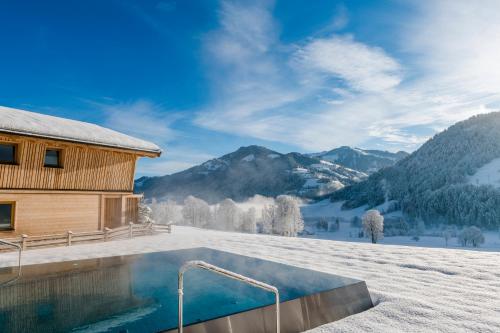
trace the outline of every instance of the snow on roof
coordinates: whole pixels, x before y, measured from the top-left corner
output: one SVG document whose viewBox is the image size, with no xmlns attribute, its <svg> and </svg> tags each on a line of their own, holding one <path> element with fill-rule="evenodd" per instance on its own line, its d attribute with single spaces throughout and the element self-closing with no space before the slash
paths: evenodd
<svg viewBox="0 0 500 333">
<path fill-rule="evenodd" d="M 46 115 L 32 112 L 0 106 L 0 132 L 4 132 L 54 139 L 119 148 L 153 153 L 158 154 L 162 153 L 160 147 L 153 143 L 126 135 L 113 130 L 102 127 L 95 124 Z"/>
</svg>

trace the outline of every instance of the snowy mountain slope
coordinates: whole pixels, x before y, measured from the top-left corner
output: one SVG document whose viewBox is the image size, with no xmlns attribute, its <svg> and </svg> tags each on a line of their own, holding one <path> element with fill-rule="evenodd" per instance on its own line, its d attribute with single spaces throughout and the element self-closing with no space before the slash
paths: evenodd
<svg viewBox="0 0 500 333">
<path fill-rule="evenodd" d="M 329 151 L 318 153 L 309 154 L 309 156 L 332 162 L 346 167 L 364 172 L 370 174 L 375 172 L 382 168 L 392 166 L 398 161 L 409 155 L 408 153 L 401 151 L 394 153 L 376 150 L 365 150 L 357 148 L 352 148 L 347 146 L 343 146 Z"/>
<path fill-rule="evenodd" d="M 343 207 L 350 208 L 366 205 L 373 207 L 388 200 L 395 200 L 400 203 L 404 213 L 411 218 L 420 218 L 428 222 L 444 222 L 461 225 L 476 225 L 488 228 L 497 228 L 500 224 L 500 189 L 492 186 L 498 177 L 494 170 L 499 170 L 497 161 L 500 157 L 500 111 L 487 114 L 479 115 L 458 123 L 432 138 L 416 151 L 393 166 L 385 168 L 371 175 L 367 180 L 341 190 L 332 194 L 332 201 L 347 200 Z"/>
<path fill-rule="evenodd" d="M 478 186 L 483 185 L 491 185 L 495 187 L 500 188 L 500 158 L 497 158 L 479 168 L 475 173 L 467 178 L 468 183 L 474 185 Z"/>
<path fill-rule="evenodd" d="M 232 153 L 213 159 L 184 171 L 171 175 L 150 178 L 144 177 L 137 180 L 135 184 L 135 191 L 139 193 L 145 193 L 146 198 L 164 199 L 169 198 L 180 201 L 189 195 L 197 196 L 211 203 L 215 203 L 227 197 L 237 200 L 244 200 L 256 194 L 273 197 L 282 194 L 291 194 L 303 197 L 312 197 L 328 194 L 343 187 L 365 179 L 367 174 L 327 161 L 297 153 L 282 154 L 259 146 L 243 147 Z"/>
</svg>

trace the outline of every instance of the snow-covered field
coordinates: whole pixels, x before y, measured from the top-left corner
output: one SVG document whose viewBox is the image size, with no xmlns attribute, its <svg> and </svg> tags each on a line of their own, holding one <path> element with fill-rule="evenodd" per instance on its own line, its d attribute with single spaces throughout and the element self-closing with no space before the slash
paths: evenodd
<svg viewBox="0 0 500 333">
<path fill-rule="evenodd" d="M 447 246 L 443 237 L 435 236 L 420 236 L 418 241 L 413 240 L 411 236 L 395 236 L 385 237 L 378 242 L 382 245 L 395 245 L 412 246 L 428 248 L 439 248 L 462 249 L 480 251 L 500 251 L 500 240 L 498 232 L 489 232 L 487 231 L 483 233 L 485 238 L 485 243 L 476 248 L 470 247 L 470 246 L 463 248 L 458 242 L 457 237 L 450 238 Z M 314 231 L 314 235 L 307 235 L 302 237 L 309 238 L 315 238 L 319 239 L 352 242 L 370 243 L 370 239 L 366 238 L 358 238 L 355 232 L 359 229 L 349 227 L 348 223 L 341 223 L 341 227 L 339 232 Z"/>
<path fill-rule="evenodd" d="M 464 249 L 480 251 L 500 251 L 500 236 L 499 232 L 491 231 L 484 231 L 485 243 L 476 248 L 469 247 L 465 248 L 459 244 L 457 237 L 453 237 L 449 239 L 447 244 L 444 238 L 439 236 L 431 236 L 430 234 L 439 232 L 436 230 L 426 230 L 423 235 L 419 236 L 419 240 L 417 241 L 412 238 L 412 236 L 387 236 L 380 240 L 379 243 L 385 245 L 399 245 L 432 248 L 445 248 Z M 368 243 L 372 241 L 368 238 L 358 238 L 358 234 L 359 228 L 351 227 L 349 223 L 341 222 L 339 230 L 333 232 L 318 230 L 313 226 L 306 226 L 306 230 L 311 230 L 315 234 L 302 236 L 300 237 L 350 242 L 355 242 Z"/>
<path fill-rule="evenodd" d="M 356 216 L 361 217 L 365 213 L 368 208 L 367 204 L 353 209 L 347 210 L 342 210 L 343 201 L 332 202 L 328 199 L 326 199 L 312 204 L 303 204 L 301 207 L 301 211 L 304 217 L 338 217 L 345 220 L 349 220 Z M 380 205 L 373 208 L 378 210 L 383 213 L 388 209 L 388 205 L 391 201 Z M 402 217 L 401 211 L 395 211 L 383 215 L 386 217 Z"/>
<path fill-rule="evenodd" d="M 355 216 L 362 217 L 368 206 L 363 206 L 350 210 L 341 210 L 342 202 L 335 202 L 333 203 L 328 200 L 324 200 L 313 204 L 306 204 L 301 206 L 301 212 L 305 218 L 320 218 L 324 217 L 329 218 L 340 218 L 341 221 L 339 230 L 334 232 L 320 231 L 316 230 L 313 224 L 306 224 L 306 230 L 314 232 L 314 234 L 303 236 L 309 238 L 327 239 L 339 241 L 367 243 L 371 241 L 367 238 L 358 238 L 357 235 L 360 229 L 351 227 L 349 221 Z M 457 238 L 453 237 L 449 239 L 447 245 L 444 238 L 437 235 L 439 230 L 425 230 L 418 241 L 413 240 L 411 236 L 396 236 L 384 237 L 379 243 L 384 244 L 439 248 L 449 248 L 464 249 L 458 242 Z M 473 249 L 480 251 L 500 251 L 500 232 L 494 231 L 483 230 L 485 241 L 480 247 Z M 398 218 L 402 216 L 401 211 L 396 211 L 384 215 L 384 217 Z M 387 205 L 383 204 L 374 208 L 382 212 L 386 210 Z M 474 248 L 468 247 L 467 249 L 471 250 Z"/>
<path fill-rule="evenodd" d="M 196 229 L 187 227 L 174 227 L 174 233 L 112 242 L 35 250 L 25 252 L 23 262 L 27 264 L 98 257 L 103 255 L 110 256 L 203 246 L 280 262 L 302 267 L 365 280 L 377 306 L 366 312 L 314 329 L 309 332 L 500 332 L 500 258 L 497 253 L 448 249 L 435 249 L 335 241 L 223 232 Z M 0 266 L 14 265 L 15 253 L 1 253 Z"/>
</svg>

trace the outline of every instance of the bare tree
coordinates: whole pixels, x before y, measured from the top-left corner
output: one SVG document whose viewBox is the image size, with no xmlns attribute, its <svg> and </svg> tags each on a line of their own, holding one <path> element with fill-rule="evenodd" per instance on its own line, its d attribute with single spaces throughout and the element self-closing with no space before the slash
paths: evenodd
<svg viewBox="0 0 500 333">
<path fill-rule="evenodd" d="M 384 219 L 378 210 L 368 210 L 363 216 L 362 220 L 363 224 L 363 228 L 367 236 L 371 238 L 372 243 L 377 243 L 379 239 L 383 238 L 383 223 Z"/>
</svg>

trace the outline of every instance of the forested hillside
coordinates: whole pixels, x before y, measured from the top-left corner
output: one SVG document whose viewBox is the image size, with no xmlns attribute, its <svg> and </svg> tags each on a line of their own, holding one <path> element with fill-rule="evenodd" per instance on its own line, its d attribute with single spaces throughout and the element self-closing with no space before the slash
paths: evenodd
<svg viewBox="0 0 500 333">
<path fill-rule="evenodd" d="M 460 122 L 432 138 L 419 149 L 392 167 L 385 168 L 373 174 L 365 181 L 345 188 L 332 194 L 332 201 L 345 200 L 344 208 L 352 208 L 366 204 L 373 206 L 380 204 L 387 200 L 397 200 L 405 214 L 412 218 L 421 218 L 427 222 L 442 222 L 467 225 L 480 225 L 484 227 L 495 227 L 500 225 L 500 190 L 492 185 L 476 185 L 467 182 L 469 176 L 473 175 L 480 167 L 500 156 L 500 111 L 473 117 L 465 121 Z"/>
</svg>

